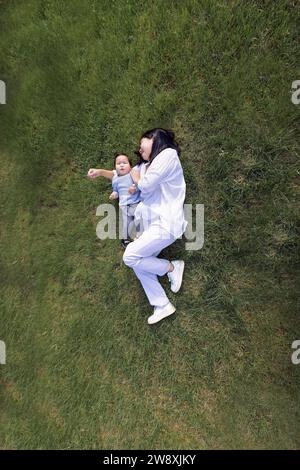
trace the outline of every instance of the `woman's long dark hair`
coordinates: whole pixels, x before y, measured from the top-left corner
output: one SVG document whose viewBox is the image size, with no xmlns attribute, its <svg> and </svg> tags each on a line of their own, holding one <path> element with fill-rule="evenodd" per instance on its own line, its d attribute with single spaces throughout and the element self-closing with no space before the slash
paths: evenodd
<svg viewBox="0 0 300 470">
<path fill-rule="evenodd" d="M 153 143 L 149 161 L 151 165 L 151 163 L 158 154 L 162 151 L 167 148 L 171 148 L 176 150 L 179 156 L 180 154 L 180 149 L 175 139 L 175 135 L 173 131 L 160 128 L 155 128 L 145 132 L 141 137 L 140 140 L 143 138 L 147 138 L 149 139 L 153 138 Z M 138 149 L 134 152 L 139 156 L 139 160 L 138 165 L 146 161 L 142 157 Z"/>
</svg>

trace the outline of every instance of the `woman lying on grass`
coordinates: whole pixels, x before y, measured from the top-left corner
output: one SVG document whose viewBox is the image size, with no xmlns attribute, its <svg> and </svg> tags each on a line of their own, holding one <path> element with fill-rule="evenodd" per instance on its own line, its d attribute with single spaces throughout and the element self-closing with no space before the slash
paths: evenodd
<svg viewBox="0 0 300 470">
<path fill-rule="evenodd" d="M 148 324 L 153 324 L 174 313 L 176 309 L 169 300 L 163 288 L 159 282 L 157 276 L 167 275 L 169 280 L 172 292 L 179 292 L 182 282 L 184 267 L 184 260 L 171 261 L 157 257 L 162 250 L 173 243 L 182 236 L 187 226 L 187 222 L 184 217 L 184 204 L 186 188 L 182 167 L 179 158 L 180 150 L 174 139 L 174 132 L 159 128 L 155 128 L 144 133 L 141 138 L 138 153 L 145 163 L 129 171 L 135 185 L 130 187 L 129 191 L 133 193 L 138 189 L 141 193 L 141 201 L 135 209 L 135 219 L 143 225 L 143 233 L 127 246 L 123 256 L 124 263 L 133 269 L 137 277 L 140 281 L 150 304 L 154 309 L 153 313 L 148 319 Z M 90 178 L 100 175 L 111 179 L 115 176 L 113 171 L 92 169 L 87 173 Z"/>
</svg>

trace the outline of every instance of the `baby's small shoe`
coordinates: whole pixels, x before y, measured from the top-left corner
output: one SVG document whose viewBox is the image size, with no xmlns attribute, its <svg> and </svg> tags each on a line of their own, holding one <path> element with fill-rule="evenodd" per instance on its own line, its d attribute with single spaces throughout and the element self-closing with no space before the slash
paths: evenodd
<svg viewBox="0 0 300 470">
<path fill-rule="evenodd" d="M 127 245 L 132 242 L 132 240 L 127 238 L 128 239 L 121 239 L 121 246 L 124 248 L 122 249 L 126 249 Z"/>
</svg>

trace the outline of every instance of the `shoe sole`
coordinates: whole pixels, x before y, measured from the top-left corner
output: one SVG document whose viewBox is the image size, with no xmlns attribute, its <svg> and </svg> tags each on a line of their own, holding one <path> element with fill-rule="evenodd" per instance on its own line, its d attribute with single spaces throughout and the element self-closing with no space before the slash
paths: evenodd
<svg viewBox="0 0 300 470">
<path fill-rule="evenodd" d="M 150 321 L 150 323 L 148 318 L 148 324 L 153 324 L 157 323 L 165 318 L 166 318 L 171 315 L 175 313 L 176 309 L 173 305 L 172 311 L 169 312 L 159 319 L 154 321 Z"/>
<path fill-rule="evenodd" d="M 171 291 L 175 293 L 177 293 L 180 289 L 182 284 L 184 268 L 185 268 L 185 263 L 183 260 L 180 267 L 180 277 L 176 286 L 176 288 L 172 288 L 171 286 Z"/>
</svg>

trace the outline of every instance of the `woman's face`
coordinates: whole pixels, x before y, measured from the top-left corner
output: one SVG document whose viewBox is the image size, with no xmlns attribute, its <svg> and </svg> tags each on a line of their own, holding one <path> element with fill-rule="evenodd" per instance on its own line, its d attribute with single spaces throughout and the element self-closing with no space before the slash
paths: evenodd
<svg viewBox="0 0 300 470">
<path fill-rule="evenodd" d="M 144 160 L 149 161 L 152 149 L 153 142 L 153 138 L 149 139 L 150 138 L 142 138 L 140 142 L 140 146 L 139 150 L 140 154 Z"/>
</svg>

